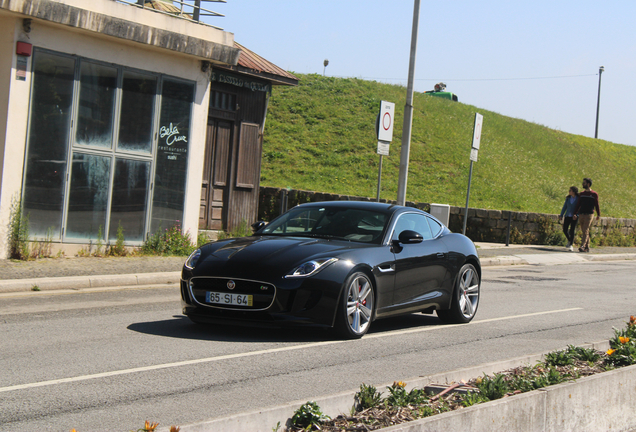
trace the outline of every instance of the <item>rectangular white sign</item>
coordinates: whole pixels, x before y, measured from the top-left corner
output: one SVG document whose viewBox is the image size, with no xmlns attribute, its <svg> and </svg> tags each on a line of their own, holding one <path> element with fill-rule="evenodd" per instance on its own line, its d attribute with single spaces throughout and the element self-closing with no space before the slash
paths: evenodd
<svg viewBox="0 0 636 432">
<path fill-rule="evenodd" d="M 395 107 L 394 103 L 385 101 L 381 101 L 381 107 L 379 116 L 378 121 L 378 140 L 387 142 L 391 142 L 393 137 L 393 130 Z"/>
<path fill-rule="evenodd" d="M 475 116 L 474 132 L 473 137 L 472 148 L 477 149 L 481 148 L 480 147 L 480 141 L 482 128 L 483 118 L 482 114 L 476 113 Z"/>
<path fill-rule="evenodd" d="M 471 151 L 470 160 L 476 162 L 477 162 L 478 156 L 478 150 L 474 148 L 472 148 Z"/>
<path fill-rule="evenodd" d="M 389 156 L 389 152 L 390 144 L 389 142 L 379 141 L 378 140 L 377 153 L 377 154 L 387 156 Z"/>
</svg>

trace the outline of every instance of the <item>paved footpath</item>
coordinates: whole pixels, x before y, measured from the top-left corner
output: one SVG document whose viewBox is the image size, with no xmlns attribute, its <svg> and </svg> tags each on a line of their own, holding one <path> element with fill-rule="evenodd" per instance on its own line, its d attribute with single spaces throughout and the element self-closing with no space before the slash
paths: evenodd
<svg viewBox="0 0 636 432">
<path fill-rule="evenodd" d="M 63 258 L 51 258 L 28 261 L 0 260 L 0 292 L 15 292 L 36 290 L 67 289 L 75 289 L 172 284 L 178 283 L 181 270 L 185 257 L 65 257 Z M 590 253 L 569 252 L 564 247 L 548 246 L 516 245 L 506 246 L 502 244 L 486 243 L 476 243 L 482 266 L 525 264 L 544 265 L 573 263 L 587 261 L 636 260 L 636 247 L 603 247 L 593 248 Z"/>
</svg>

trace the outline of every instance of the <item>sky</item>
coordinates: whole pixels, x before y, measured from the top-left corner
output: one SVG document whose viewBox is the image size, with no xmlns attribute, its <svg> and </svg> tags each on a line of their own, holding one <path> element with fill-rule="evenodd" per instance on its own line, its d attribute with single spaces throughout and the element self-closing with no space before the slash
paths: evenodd
<svg viewBox="0 0 636 432">
<path fill-rule="evenodd" d="M 598 137 L 615 143 L 636 145 L 636 125 L 634 120 L 636 93 L 636 1 L 538 0 L 475 1 L 467 0 L 423 1 L 420 7 L 414 89 L 419 92 L 433 89 L 436 82 L 446 82 L 448 90 L 456 94 L 461 102 L 504 115 L 522 119 L 573 134 L 594 137 L 599 83 L 599 67 L 604 66 L 601 83 Z M 221 17 L 206 17 L 205 21 L 234 34 L 235 40 L 270 61 L 291 72 L 324 74 L 337 77 L 353 77 L 395 84 L 407 85 L 414 6 L 414 0 L 227 0 L 227 3 L 203 2 L 205 7 L 225 15 Z M 329 59 L 329 65 L 324 69 L 324 59 Z"/>
</svg>

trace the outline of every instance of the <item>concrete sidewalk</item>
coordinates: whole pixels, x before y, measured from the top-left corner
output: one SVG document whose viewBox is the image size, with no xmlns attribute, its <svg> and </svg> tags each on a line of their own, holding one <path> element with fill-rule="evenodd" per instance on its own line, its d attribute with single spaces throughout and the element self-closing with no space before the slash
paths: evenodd
<svg viewBox="0 0 636 432">
<path fill-rule="evenodd" d="M 163 286 L 179 284 L 180 270 L 186 257 L 132 257 L 116 258 L 73 257 L 64 258 L 41 259 L 29 261 L 0 260 L 0 293 L 58 290 L 74 290 L 117 287 Z M 565 248 L 553 246 L 511 245 L 488 243 L 476 243 L 482 266 L 486 267 L 506 265 L 550 265 L 599 261 L 636 260 L 636 248 L 602 247 L 592 249 L 590 253 L 569 252 Z"/>
</svg>

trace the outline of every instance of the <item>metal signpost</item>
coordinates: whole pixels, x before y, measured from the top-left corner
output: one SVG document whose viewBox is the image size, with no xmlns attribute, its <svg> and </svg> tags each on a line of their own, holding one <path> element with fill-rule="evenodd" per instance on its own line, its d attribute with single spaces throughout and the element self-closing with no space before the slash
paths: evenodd
<svg viewBox="0 0 636 432">
<path fill-rule="evenodd" d="M 395 104 L 391 102 L 381 101 L 380 110 L 376 123 L 376 128 L 378 143 L 377 152 L 380 156 L 377 192 L 377 200 L 379 203 L 380 197 L 382 165 L 384 155 L 388 156 L 389 154 L 390 143 L 393 137 L 393 128 L 394 120 Z"/>
<path fill-rule="evenodd" d="M 480 143 L 481 133 L 483 121 L 483 116 L 476 112 L 475 117 L 474 129 L 470 159 L 470 167 L 468 185 L 466 204 L 465 208 L 463 224 L 463 234 L 466 235 L 469 201 L 473 168 L 473 163 L 477 162 Z"/>
<path fill-rule="evenodd" d="M 397 201 L 397 205 L 405 205 L 406 201 L 406 193 L 408 177 L 408 170 L 412 129 L 413 107 L 414 81 L 419 23 L 420 5 L 420 0 L 414 0 L 413 24 L 412 28 L 408 78 L 406 100 L 404 111 L 401 152 L 400 155 L 400 166 L 398 182 Z"/>
</svg>

